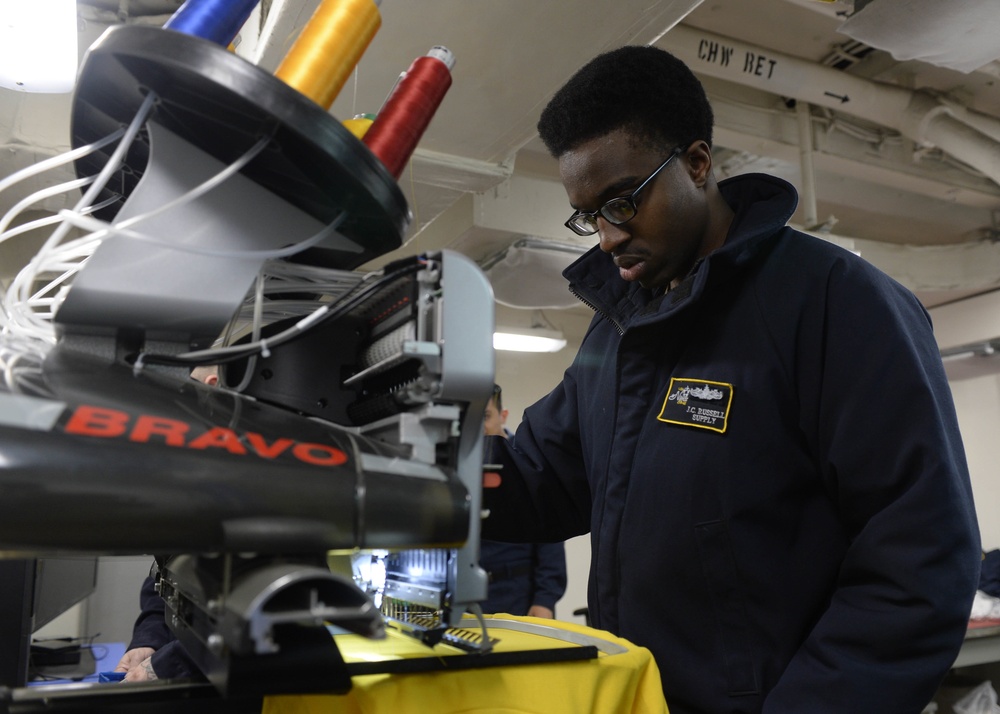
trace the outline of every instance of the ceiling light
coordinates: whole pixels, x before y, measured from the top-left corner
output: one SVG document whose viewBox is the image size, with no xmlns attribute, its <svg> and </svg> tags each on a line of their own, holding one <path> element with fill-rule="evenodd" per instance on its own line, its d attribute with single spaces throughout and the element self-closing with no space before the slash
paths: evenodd
<svg viewBox="0 0 1000 714">
<path fill-rule="evenodd" d="M 560 331 L 544 328 L 535 327 L 531 328 L 505 328 L 494 333 L 493 340 L 494 348 L 498 350 L 528 352 L 557 352 L 566 346 L 566 340 Z"/>
<path fill-rule="evenodd" d="M 76 0 L 0 0 L 0 86 L 18 91 L 44 93 L 66 93 L 72 90 L 76 75 L 78 54 Z"/>
</svg>

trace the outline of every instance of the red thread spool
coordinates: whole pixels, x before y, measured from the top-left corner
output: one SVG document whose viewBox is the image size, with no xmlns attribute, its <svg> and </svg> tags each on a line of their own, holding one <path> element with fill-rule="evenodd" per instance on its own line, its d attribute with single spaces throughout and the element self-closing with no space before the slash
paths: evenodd
<svg viewBox="0 0 1000 714">
<path fill-rule="evenodd" d="M 438 46 L 431 49 L 428 54 L 415 60 L 400 79 L 364 136 L 362 141 L 383 163 L 395 178 L 399 177 L 452 83 L 451 70 L 454 63 L 454 55 L 446 48 Z"/>
</svg>

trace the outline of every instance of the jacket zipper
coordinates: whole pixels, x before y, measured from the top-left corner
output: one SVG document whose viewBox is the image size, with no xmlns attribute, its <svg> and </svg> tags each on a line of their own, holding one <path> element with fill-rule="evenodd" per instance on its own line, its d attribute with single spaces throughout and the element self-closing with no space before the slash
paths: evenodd
<svg viewBox="0 0 1000 714">
<path fill-rule="evenodd" d="M 573 295 L 585 305 L 592 309 L 597 314 L 611 323 L 618 332 L 620 336 L 623 336 L 625 331 L 618 321 L 613 318 L 605 311 L 595 305 L 580 295 L 580 293 L 570 284 L 569 290 Z"/>
<path fill-rule="evenodd" d="M 588 300 L 581 296 L 582 295 L 570 284 L 569 289 L 572 294 L 585 305 L 613 325 L 619 334 L 619 336 L 624 336 L 625 331 L 618 321 L 613 318 L 604 310 L 598 307 Z M 595 598 L 593 605 L 594 609 L 592 616 L 596 621 L 600 621 L 601 617 L 601 606 L 599 602 L 599 598 Z M 600 559 L 600 548 L 594 555 L 595 559 L 595 572 L 599 569 L 598 562 Z M 614 422 L 617 422 L 617 404 L 616 402 Z M 610 459 L 613 448 L 609 450 L 608 458 Z M 605 478 L 605 491 L 607 488 L 607 478 Z M 605 465 L 605 474 L 610 469 Z"/>
</svg>

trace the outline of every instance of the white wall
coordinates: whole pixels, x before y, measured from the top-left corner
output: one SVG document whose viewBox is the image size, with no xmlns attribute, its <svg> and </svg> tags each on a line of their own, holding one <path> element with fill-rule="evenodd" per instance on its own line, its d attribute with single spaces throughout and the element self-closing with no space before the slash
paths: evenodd
<svg viewBox="0 0 1000 714">
<path fill-rule="evenodd" d="M 86 600 L 86 623 L 88 632 L 93 635 L 99 634 L 101 642 L 120 642 L 126 645 L 130 641 L 134 624 L 140 612 L 139 599 L 140 590 L 153 562 L 153 555 L 137 556 L 104 556 L 99 559 L 96 591 Z"/>
<path fill-rule="evenodd" d="M 976 358 L 949 362 L 947 366 L 970 472 L 984 550 L 1000 549 L 1000 360 Z M 933 307 L 929 311 L 933 322 L 935 335 L 941 349 L 955 350 L 967 345 L 981 345 L 1000 336 L 1000 291 L 991 291 L 953 302 Z"/>
<path fill-rule="evenodd" d="M 969 465 L 984 551 L 1000 548 L 1000 376 L 983 376 L 977 378 L 950 382 Z"/>
</svg>

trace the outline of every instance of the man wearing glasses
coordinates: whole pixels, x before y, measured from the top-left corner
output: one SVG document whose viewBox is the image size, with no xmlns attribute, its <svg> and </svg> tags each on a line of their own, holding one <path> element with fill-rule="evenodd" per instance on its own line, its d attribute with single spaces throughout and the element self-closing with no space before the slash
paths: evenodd
<svg viewBox="0 0 1000 714">
<path fill-rule="evenodd" d="M 978 578 L 979 537 L 965 457 L 950 392 L 927 315 L 913 295 L 855 254 L 787 227 L 798 200 L 792 185 L 774 177 L 752 173 L 717 182 L 713 174 L 711 107 L 699 82 L 684 64 L 654 47 L 624 47 L 591 60 L 555 95 L 541 116 L 539 133 L 558 163 L 573 212 L 566 225 L 579 235 L 594 235 L 598 244 L 565 272 L 572 291 L 596 313 L 574 363 L 554 391 L 526 411 L 513 441 L 488 436 L 486 460 L 501 465 L 499 486 L 484 491 L 484 537 L 506 540 L 561 540 L 590 531 L 592 550 L 588 603 L 591 622 L 654 652 L 671 714 L 854 714 L 921 711 L 954 660 L 963 639 Z"/>
</svg>

